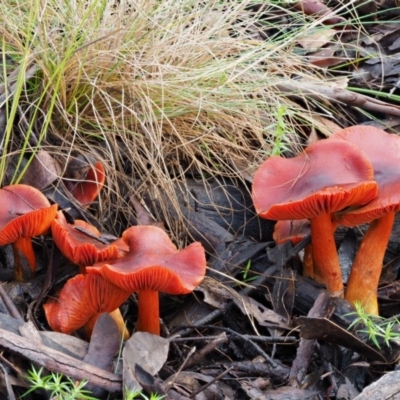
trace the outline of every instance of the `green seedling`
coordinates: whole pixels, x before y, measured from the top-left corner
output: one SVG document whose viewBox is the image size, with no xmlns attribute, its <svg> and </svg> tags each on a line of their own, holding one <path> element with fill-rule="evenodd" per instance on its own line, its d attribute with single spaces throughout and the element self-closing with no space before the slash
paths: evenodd
<svg viewBox="0 0 400 400">
<path fill-rule="evenodd" d="M 289 148 L 290 143 L 287 137 L 288 129 L 285 119 L 285 117 L 288 113 L 288 108 L 282 103 L 277 109 L 275 115 L 276 120 L 275 129 L 275 133 L 273 134 L 272 141 L 273 147 L 270 155 L 280 155 L 291 148 Z"/>
<path fill-rule="evenodd" d="M 348 329 L 361 325 L 364 328 L 356 330 L 358 332 L 368 334 L 368 337 L 377 348 L 381 349 L 381 341 L 389 347 L 390 347 L 390 341 L 400 341 L 400 332 L 396 331 L 395 327 L 400 325 L 400 322 L 397 318 L 388 320 L 382 317 L 366 313 L 360 302 L 356 302 L 354 305 L 356 310 L 348 315 L 356 316 L 355 320 L 350 325 Z"/>
<path fill-rule="evenodd" d="M 43 376 L 43 368 L 36 370 L 33 366 L 28 372 L 28 376 L 25 377 L 31 383 L 31 388 L 21 396 L 23 397 L 38 390 L 45 390 L 50 393 L 49 398 L 55 398 L 58 400 L 73 400 L 77 399 L 82 400 L 98 400 L 97 398 L 90 396 L 90 391 L 84 389 L 84 387 L 88 382 L 84 381 L 77 382 L 61 374 L 51 373 L 47 376 Z M 126 389 L 124 400 L 161 400 L 165 397 L 153 393 L 149 396 L 145 395 L 141 390 L 132 390 Z"/>
<path fill-rule="evenodd" d="M 43 376 L 43 368 L 36 370 L 33 366 L 28 372 L 28 376 L 25 378 L 31 383 L 31 387 L 28 391 L 24 393 L 23 397 L 40 389 L 48 391 L 50 393 L 49 398 L 55 398 L 59 400 L 71 400 L 75 399 L 92 400 L 96 400 L 96 398 L 90 396 L 90 392 L 84 389 L 84 386 L 88 383 L 85 381 L 76 382 L 70 378 L 53 372 L 46 376 Z"/>
<path fill-rule="evenodd" d="M 252 261 L 250 260 L 249 259 L 242 273 L 242 282 L 244 283 L 248 283 L 253 281 L 257 278 L 256 276 L 250 277 L 249 275 L 251 271 L 251 267 Z"/>
</svg>

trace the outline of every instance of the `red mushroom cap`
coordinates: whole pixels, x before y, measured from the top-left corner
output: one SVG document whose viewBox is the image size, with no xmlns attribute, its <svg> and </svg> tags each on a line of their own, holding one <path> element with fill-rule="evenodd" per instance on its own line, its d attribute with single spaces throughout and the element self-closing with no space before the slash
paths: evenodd
<svg viewBox="0 0 400 400">
<path fill-rule="evenodd" d="M 128 299 L 131 293 L 124 291 L 97 275 L 85 275 L 79 274 L 67 281 L 57 298 L 52 298 L 43 305 L 47 320 L 51 328 L 56 331 L 69 334 L 84 326 L 87 322 L 105 312 L 112 312 Z"/>
<path fill-rule="evenodd" d="M 171 241 L 167 233 L 160 228 L 153 226 L 135 226 L 126 230 L 122 236 L 128 245 L 130 249 L 126 256 L 112 261 L 98 263 L 86 268 L 87 273 L 101 274 L 104 278 L 127 291 L 153 290 L 170 294 L 183 294 L 190 293 L 204 278 L 206 267 L 205 251 L 202 245 L 197 242 L 191 244 L 180 252 Z"/>
<path fill-rule="evenodd" d="M 342 140 L 329 140 L 319 141 L 311 145 L 297 157 L 287 159 L 277 156 L 268 158 L 256 172 L 253 183 L 253 198 L 255 209 L 261 217 L 274 220 L 312 218 L 322 213 L 333 213 L 352 205 L 362 205 L 372 200 L 377 194 L 377 184 L 373 181 L 374 175 L 372 166 L 367 157 L 357 146 Z"/>
<path fill-rule="evenodd" d="M 94 201 L 99 194 L 104 185 L 105 181 L 105 169 L 103 164 L 98 160 L 88 171 L 84 180 L 73 184 L 69 183 L 67 187 L 71 187 L 70 191 L 73 197 L 77 200 L 84 205 L 88 205 Z"/>
<path fill-rule="evenodd" d="M 52 230 L 53 238 L 57 246 L 65 257 L 75 264 L 82 266 L 91 265 L 97 262 L 117 258 L 129 250 L 126 244 L 121 248 L 124 243 L 121 240 L 105 244 L 95 238 L 101 238 L 101 233 L 93 226 L 85 221 L 77 220 L 73 224 L 69 224 L 61 210 L 57 215 L 52 224 Z M 83 233 L 88 232 L 90 235 Z"/>
<path fill-rule="evenodd" d="M 11 244 L 21 237 L 30 238 L 44 234 L 49 228 L 57 213 L 57 204 L 51 205 L 45 196 L 39 190 L 27 185 L 20 184 L 3 187 L 0 191 L 0 245 Z"/>
<path fill-rule="evenodd" d="M 396 135 L 387 133 L 380 129 L 369 126 L 353 126 L 342 130 L 332 136 L 335 139 L 342 139 L 356 145 L 368 155 L 374 170 L 375 179 L 378 184 L 379 190 L 377 197 L 361 208 L 337 215 L 339 223 L 346 226 L 353 226 L 365 223 L 381 217 L 390 212 L 396 212 L 400 210 L 400 137 Z"/>
</svg>

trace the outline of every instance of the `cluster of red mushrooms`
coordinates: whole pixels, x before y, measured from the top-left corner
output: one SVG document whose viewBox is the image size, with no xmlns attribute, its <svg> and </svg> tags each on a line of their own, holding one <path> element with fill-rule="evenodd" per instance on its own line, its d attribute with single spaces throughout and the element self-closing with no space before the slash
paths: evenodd
<svg viewBox="0 0 400 400">
<path fill-rule="evenodd" d="M 278 221 L 288 221 L 286 227 L 300 221 L 299 227 L 304 226 L 304 219 L 310 222 L 311 242 L 305 274 L 325 284 L 328 290 L 339 295 L 343 295 L 351 302 L 360 302 L 369 314 L 378 314 L 377 290 L 383 259 L 394 221 L 395 214 L 400 208 L 400 137 L 370 126 L 353 126 L 311 145 L 295 158 L 270 157 L 263 163 L 254 176 L 252 196 L 256 211 L 261 217 Z M 28 185 L 18 184 L 0 188 L 0 245 L 12 244 L 15 258 L 14 279 L 24 282 L 35 274 L 36 262 L 31 239 L 38 235 L 51 234 L 56 245 L 65 257 L 80 268 L 80 273 L 66 282 L 56 297 L 51 297 L 44 306 L 47 321 L 53 330 L 69 334 L 83 327 L 89 336 L 99 315 L 106 312 L 111 314 L 123 332 L 124 325 L 119 308 L 134 291 L 138 296 L 138 320 L 134 329 L 160 335 L 159 310 L 159 292 L 176 295 L 190 293 L 205 278 L 206 258 L 203 246 L 198 241 L 179 251 L 164 230 L 155 226 L 133 226 L 127 229 L 120 238 L 106 243 L 97 229 L 85 221 L 77 220 L 70 224 L 56 203 L 52 205 L 40 191 Z M 369 227 L 358 250 L 345 291 L 333 232 L 339 224 L 350 227 L 369 222 Z M 98 162 L 88 173 L 85 181 L 67 186 L 73 196 L 85 206 L 96 198 L 105 181 L 104 167 Z"/>
<path fill-rule="evenodd" d="M 83 220 L 67 221 L 63 211 L 58 211 L 58 204 L 51 205 L 48 199 L 38 190 L 31 186 L 20 184 L 3 187 L 0 191 L 0 245 L 12 244 L 14 253 L 14 280 L 26 281 L 34 275 L 36 270 L 36 261 L 31 238 L 41 235 L 51 234 L 55 244 L 64 256 L 73 263 L 79 266 L 79 274 L 67 281 L 56 297 L 52 297 L 43 305 L 48 323 L 53 330 L 69 334 L 83 327 L 88 338 L 100 313 L 109 313 L 127 338 L 126 332 L 119 308 L 134 291 L 138 294 L 138 320 L 136 324 L 136 330 L 160 335 L 159 304 L 159 292 L 170 294 L 188 294 L 203 280 L 206 269 L 206 260 L 204 248 L 200 243 L 196 242 L 179 251 L 164 230 L 155 226 L 134 226 L 127 229 L 120 238 L 106 243 L 98 229 Z M 98 162 L 88 173 L 85 180 L 74 185 L 66 185 L 75 199 L 85 206 L 94 200 L 103 186 L 105 179 L 104 167 Z"/>
<path fill-rule="evenodd" d="M 326 285 L 328 290 L 344 297 L 352 303 L 359 302 L 369 314 L 378 314 L 377 292 L 384 256 L 393 226 L 395 214 L 400 208 L 400 137 L 370 126 L 354 126 L 342 130 L 325 139 L 316 142 L 295 158 L 270 157 L 261 166 L 254 176 L 252 196 L 256 211 L 261 217 L 278 221 L 287 221 L 286 228 L 300 221 L 298 226 L 304 227 L 304 220 L 310 221 L 311 243 L 305 270 L 307 275 Z M 357 252 L 345 290 L 333 232 L 339 224 L 349 228 L 366 223 L 370 224 Z"/>
</svg>

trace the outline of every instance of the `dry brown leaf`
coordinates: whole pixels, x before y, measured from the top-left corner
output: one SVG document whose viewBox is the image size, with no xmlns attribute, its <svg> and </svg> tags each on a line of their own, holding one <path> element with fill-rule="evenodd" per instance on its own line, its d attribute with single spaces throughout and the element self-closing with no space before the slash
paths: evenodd
<svg viewBox="0 0 400 400">
<path fill-rule="evenodd" d="M 331 42 L 333 37 L 338 33 L 335 29 L 327 28 L 323 30 L 319 29 L 312 33 L 298 40 L 299 45 L 305 49 L 309 50 L 314 51 L 321 48 Z"/>
<path fill-rule="evenodd" d="M 130 390 L 142 388 L 135 376 L 135 366 L 138 365 L 150 374 L 155 375 L 162 367 L 167 360 L 169 348 L 169 342 L 167 339 L 145 332 L 135 332 L 132 336 L 125 344 L 123 352 L 123 387 Z"/>
<path fill-rule="evenodd" d="M 54 159 L 48 152 L 43 150 L 39 150 L 34 157 L 32 161 L 21 180 L 21 183 L 29 185 L 41 190 L 45 189 L 47 187 L 59 177 L 60 167 Z"/>
</svg>

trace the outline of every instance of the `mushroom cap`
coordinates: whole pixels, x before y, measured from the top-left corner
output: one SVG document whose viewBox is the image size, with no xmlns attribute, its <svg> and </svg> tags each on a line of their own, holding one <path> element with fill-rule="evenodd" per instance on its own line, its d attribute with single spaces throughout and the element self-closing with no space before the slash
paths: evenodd
<svg viewBox="0 0 400 400">
<path fill-rule="evenodd" d="M 190 293 L 203 280 L 206 269 L 206 260 L 204 248 L 198 241 L 179 251 L 170 239 L 166 232 L 156 226 L 135 226 L 128 229 L 123 233 L 122 237 L 130 247 L 127 255 L 116 260 L 97 263 L 90 267 L 86 267 L 86 273 L 91 274 L 100 274 L 106 279 L 124 290 L 131 291 L 151 290 L 163 292 L 169 294 L 183 294 Z"/>
<path fill-rule="evenodd" d="M 81 220 L 75 220 L 74 224 L 69 224 L 61 210 L 59 211 L 51 226 L 54 242 L 65 257 L 75 264 L 82 266 L 90 265 L 97 262 L 117 258 L 128 251 L 128 246 L 121 247 L 121 241 L 105 244 L 96 239 L 96 237 L 100 238 L 101 234 L 97 228 L 86 222 Z M 82 230 L 89 233 L 86 235 Z"/>
<path fill-rule="evenodd" d="M 73 197 L 77 200 L 83 205 L 87 205 L 93 202 L 96 198 L 100 192 L 104 185 L 105 181 L 105 169 L 103 164 L 98 160 L 88 171 L 84 180 L 76 183 L 72 187 L 70 191 Z"/>
<path fill-rule="evenodd" d="M 339 213 L 336 217 L 341 224 L 347 226 L 352 226 L 368 222 L 378 218 L 390 212 L 395 212 L 400 211 L 400 137 L 396 135 L 387 133 L 380 129 L 369 126 L 353 126 L 342 130 L 333 135 L 332 138 L 337 139 L 341 139 L 356 145 L 366 153 L 373 167 L 375 179 L 378 184 L 379 191 L 377 197 L 361 208 L 349 212 Z"/>
<path fill-rule="evenodd" d="M 253 182 L 252 197 L 256 211 L 261 217 L 273 220 L 290 219 L 294 220 L 299 219 L 312 218 L 320 214 L 340 211 L 349 206 L 366 204 L 377 195 L 377 185 L 374 179 L 373 168 L 365 153 L 360 150 L 357 146 L 343 140 L 328 139 L 319 141 L 311 145 L 297 157 L 291 158 L 283 158 L 279 156 L 273 156 L 267 159 L 256 172 Z"/>
<path fill-rule="evenodd" d="M 69 334 L 82 327 L 92 318 L 105 312 L 112 312 L 127 300 L 131 293 L 124 291 L 97 275 L 85 275 L 79 274 L 68 280 L 60 292 L 58 298 L 51 298 L 43 305 L 47 320 L 51 328 L 55 331 Z"/>
<path fill-rule="evenodd" d="M 14 242 L 19 238 L 30 238 L 44 234 L 49 228 L 57 213 L 57 204 L 51 205 L 47 198 L 38 190 L 28 185 L 20 184 L 3 187 L 0 191 L 0 245 L 10 244 Z"/>
</svg>

